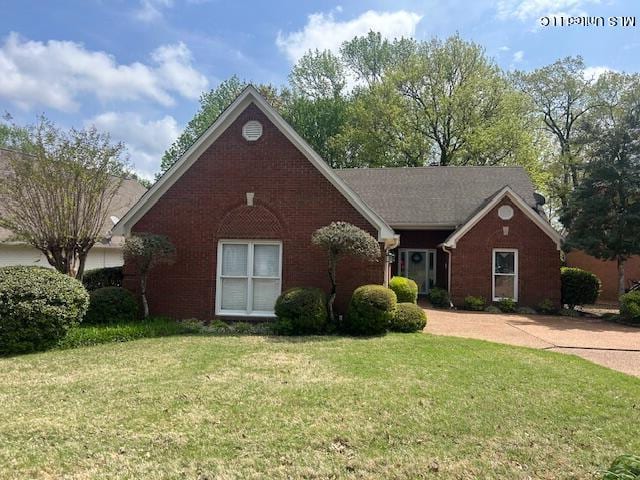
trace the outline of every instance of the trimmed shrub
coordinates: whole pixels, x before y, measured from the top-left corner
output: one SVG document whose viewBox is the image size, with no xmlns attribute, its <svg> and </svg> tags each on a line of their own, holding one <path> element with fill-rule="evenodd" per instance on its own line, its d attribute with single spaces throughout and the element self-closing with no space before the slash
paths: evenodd
<svg viewBox="0 0 640 480">
<path fill-rule="evenodd" d="M 623 319 L 631 323 L 640 324 L 640 291 L 634 291 L 625 294 L 620 297 L 620 313 Z"/>
<path fill-rule="evenodd" d="M 41 267 L 16 266 L 0 268 L 0 354 L 24 353 L 48 348 L 59 342 L 67 333 L 69 329 L 80 322 L 86 313 L 89 302 L 89 296 L 81 282 L 54 270 Z"/>
<path fill-rule="evenodd" d="M 558 309 L 554 303 L 549 299 L 544 299 L 543 301 L 539 303 L 536 307 L 536 309 L 539 313 L 549 315 L 556 314 L 558 313 Z"/>
<path fill-rule="evenodd" d="M 497 307 L 493 305 L 488 305 L 484 310 L 485 312 L 490 313 L 501 313 L 501 310 Z"/>
<path fill-rule="evenodd" d="M 285 335 L 294 335 L 317 334 L 323 333 L 326 327 L 328 318 L 326 303 L 327 299 L 325 294 L 322 290 L 315 288 L 296 287 L 285 291 L 278 298 L 275 305 L 275 313 L 277 317 L 277 321 L 274 330 L 278 333 Z"/>
<path fill-rule="evenodd" d="M 497 302 L 497 305 L 501 312 L 506 313 L 512 313 L 516 312 L 517 306 L 517 304 L 513 299 L 509 298 L 503 298 Z"/>
<path fill-rule="evenodd" d="M 430 290 L 427 296 L 430 303 L 435 307 L 446 308 L 450 308 L 450 299 L 447 290 L 435 287 Z"/>
<path fill-rule="evenodd" d="M 486 301 L 484 297 L 476 296 L 470 296 L 465 297 L 464 302 L 464 307 L 466 310 L 477 311 L 483 311 L 486 306 Z"/>
<path fill-rule="evenodd" d="M 406 277 L 394 276 L 389 282 L 389 288 L 393 290 L 397 297 L 397 301 L 400 303 L 417 303 L 418 291 L 418 287 L 416 282 Z"/>
<path fill-rule="evenodd" d="M 394 314 L 391 320 L 389 328 L 391 331 L 402 332 L 413 332 L 422 330 L 426 326 L 427 318 L 423 309 L 414 303 L 405 302 L 407 303 L 398 303 Z"/>
<path fill-rule="evenodd" d="M 121 287 L 123 279 L 123 267 L 109 267 L 90 270 L 84 273 L 82 281 L 86 289 L 90 292 L 99 288 L 108 287 Z"/>
<path fill-rule="evenodd" d="M 615 459 L 609 469 L 603 475 L 603 480 L 640 480 L 640 456 L 628 454 L 619 456 Z"/>
<path fill-rule="evenodd" d="M 346 318 L 343 324 L 345 331 L 354 335 L 374 335 L 384 333 L 388 327 L 395 312 L 397 301 L 396 295 L 392 290 L 380 285 L 365 285 L 356 289 L 353 294 L 350 302 Z"/>
<path fill-rule="evenodd" d="M 570 309 L 578 306 L 596 303 L 600 291 L 601 283 L 597 276 L 590 272 L 578 268 L 568 267 L 563 267 L 561 270 L 561 300 L 563 305 L 568 305 Z"/>
<path fill-rule="evenodd" d="M 104 287 L 90 292 L 90 305 L 85 318 L 85 323 L 90 324 L 109 324 L 124 323 L 134 321 L 138 318 L 139 310 L 138 304 L 133 294 L 124 288 L 118 287 Z"/>
</svg>

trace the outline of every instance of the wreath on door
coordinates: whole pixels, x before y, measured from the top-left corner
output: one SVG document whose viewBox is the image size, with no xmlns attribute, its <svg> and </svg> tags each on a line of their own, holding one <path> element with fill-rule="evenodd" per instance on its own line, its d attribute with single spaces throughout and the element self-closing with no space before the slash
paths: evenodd
<svg viewBox="0 0 640 480">
<path fill-rule="evenodd" d="M 419 252 L 414 252 L 411 257 L 412 262 L 415 263 L 420 263 L 423 259 L 423 254 Z"/>
</svg>

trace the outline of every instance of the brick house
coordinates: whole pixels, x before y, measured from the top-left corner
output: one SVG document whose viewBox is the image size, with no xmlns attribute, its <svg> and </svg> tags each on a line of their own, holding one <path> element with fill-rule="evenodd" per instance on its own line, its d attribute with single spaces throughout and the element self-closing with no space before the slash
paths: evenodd
<svg viewBox="0 0 640 480">
<path fill-rule="evenodd" d="M 353 289 L 365 283 L 385 283 L 391 275 L 406 275 L 418 281 L 422 295 L 435 286 L 448 289 L 454 302 L 461 302 L 466 295 L 482 295 L 490 301 L 507 296 L 531 306 L 547 298 L 560 304 L 560 238 L 540 212 L 531 182 L 522 168 L 442 167 L 332 170 L 254 89 L 249 86 L 119 222 L 114 231 L 125 234 L 148 232 L 167 235 L 177 247 L 177 263 L 159 267 L 149 276 L 148 295 L 151 312 L 181 318 L 244 317 L 272 317 L 274 301 L 282 290 L 295 286 L 315 286 L 328 289 L 327 254 L 311 245 L 312 232 L 333 221 L 347 221 L 371 233 L 380 243 L 383 254 L 378 264 L 346 259 L 339 264 L 337 312 L 343 312 Z M 135 290 L 138 282 L 125 269 L 125 285 Z"/>
</svg>

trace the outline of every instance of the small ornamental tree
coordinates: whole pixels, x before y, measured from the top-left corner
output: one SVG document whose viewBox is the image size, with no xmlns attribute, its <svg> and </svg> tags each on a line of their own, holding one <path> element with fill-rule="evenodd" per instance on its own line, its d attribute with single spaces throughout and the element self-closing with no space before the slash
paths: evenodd
<svg viewBox="0 0 640 480">
<path fill-rule="evenodd" d="M 328 315 L 330 320 L 334 320 L 333 304 L 335 300 L 337 288 L 336 275 L 337 266 L 339 259 L 345 256 L 360 258 L 369 261 L 374 262 L 379 260 L 381 256 L 380 244 L 369 234 L 363 230 L 353 225 L 346 222 L 332 222 L 332 223 L 315 231 L 312 237 L 312 243 L 317 246 L 326 250 L 328 254 L 328 272 L 331 284 L 331 289 L 327 304 Z"/>
<path fill-rule="evenodd" d="M 156 266 L 162 264 L 172 264 L 175 260 L 175 247 L 166 236 L 146 233 L 143 233 L 127 238 L 123 250 L 124 257 L 126 262 L 134 266 L 140 278 L 140 283 L 141 295 L 145 319 L 149 314 L 148 303 L 146 297 L 146 289 L 148 273 Z"/>
</svg>

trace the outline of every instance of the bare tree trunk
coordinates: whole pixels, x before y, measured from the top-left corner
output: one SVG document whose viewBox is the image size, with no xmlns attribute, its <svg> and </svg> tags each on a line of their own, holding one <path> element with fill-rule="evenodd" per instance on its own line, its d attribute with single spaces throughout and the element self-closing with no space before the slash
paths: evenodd
<svg viewBox="0 0 640 480">
<path fill-rule="evenodd" d="M 618 280 L 618 291 L 619 297 L 625 293 L 625 259 L 619 255 L 617 258 Z"/>
<path fill-rule="evenodd" d="M 147 318 L 149 315 L 149 309 L 147 300 L 146 295 L 146 288 L 147 278 L 146 274 L 142 274 L 140 279 L 141 293 L 142 300 L 143 306 L 144 318 Z"/>
<path fill-rule="evenodd" d="M 83 252 L 79 254 L 78 263 L 78 270 L 76 275 L 76 279 L 82 281 L 85 269 L 86 261 L 88 253 L 89 252 Z"/>
<path fill-rule="evenodd" d="M 336 259 L 330 259 L 328 272 L 331 284 L 331 289 L 327 304 L 328 315 L 330 321 L 335 323 L 335 319 L 334 315 L 333 306 L 336 296 L 337 287 L 336 282 Z"/>
</svg>

